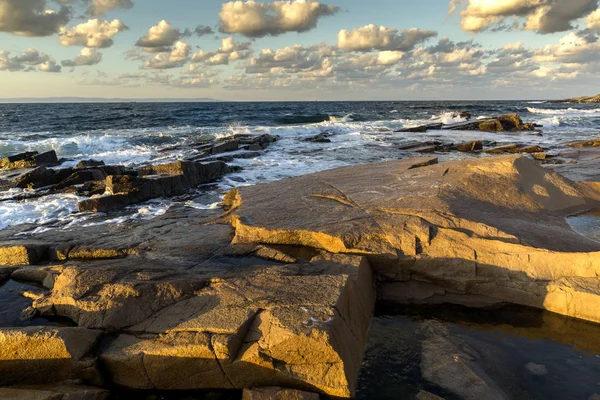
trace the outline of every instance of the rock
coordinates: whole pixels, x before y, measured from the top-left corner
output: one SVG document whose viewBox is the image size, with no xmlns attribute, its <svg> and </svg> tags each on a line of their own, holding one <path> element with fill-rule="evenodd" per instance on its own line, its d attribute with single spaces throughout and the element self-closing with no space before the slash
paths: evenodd
<svg viewBox="0 0 600 400">
<path fill-rule="evenodd" d="M 84 184 L 88 182 L 97 181 L 103 181 L 107 176 L 102 169 L 87 169 L 85 170 L 77 170 L 67 178 L 55 185 L 53 189 L 58 190 L 64 189 L 71 186 L 80 185 Z"/>
<path fill-rule="evenodd" d="M 590 140 L 578 141 L 567 143 L 567 146 L 572 147 L 600 147 L 600 139 L 593 139 L 595 140 Z"/>
<path fill-rule="evenodd" d="M 463 112 L 459 112 L 458 115 L 460 118 L 464 118 L 468 120 L 470 120 L 472 118 L 472 114 L 470 112 L 466 111 L 461 111 Z"/>
<path fill-rule="evenodd" d="M 489 121 L 484 121 L 480 122 L 477 126 L 479 130 L 487 132 L 497 132 L 504 131 L 504 129 L 502 123 L 498 120 L 487 120 Z"/>
<path fill-rule="evenodd" d="M 332 134 L 327 132 L 324 132 L 317 135 L 304 139 L 302 140 L 306 142 L 321 143 L 331 143 L 331 140 L 328 138 L 333 135 Z"/>
<path fill-rule="evenodd" d="M 7 400 L 107 400 L 110 394 L 108 390 L 93 387 L 78 385 L 58 384 L 56 385 L 22 386 L 4 387 L 0 389 L 0 398 Z"/>
<path fill-rule="evenodd" d="M 76 168 L 94 167 L 99 166 L 103 166 L 106 164 L 102 161 L 99 161 L 91 159 L 89 160 L 83 160 L 79 162 L 76 166 Z"/>
<path fill-rule="evenodd" d="M 492 149 L 487 149 L 486 148 L 485 153 L 492 154 L 498 154 L 511 152 L 518 149 L 518 146 L 515 144 L 509 144 L 507 145 L 503 145 L 491 148 Z"/>
<path fill-rule="evenodd" d="M 455 145 L 454 144 L 454 149 L 463 152 L 471 152 L 481 150 L 483 150 L 483 142 L 481 141 L 473 141 L 471 142 L 460 143 Z"/>
<path fill-rule="evenodd" d="M 233 158 L 236 159 L 248 159 L 260 157 L 263 154 L 259 152 L 255 152 L 247 151 L 246 152 L 240 153 L 233 155 Z"/>
<path fill-rule="evenodd" d="M 6 244 L 0 243 L 0 266 L 10 266 L 31 265 L 35 264 L 46 257 L 47 246 L 39 245 L 29 245 L 25 244 L 15 245 L 8 243 Z"/>
<path fill-rule="evenodd" d="M 542 161 L 547 159 L 548 157 L 548 155 L 544 152 L 535 152 L 533 153 L 532 154 L 534 158 L 534 159 Z"/>
<path fill-rule="evenodd" d="M 518 114 L 506 114 L 499 117 L 498 116 L 498 120 L 501 124 L 504 131 L 512 131 L 523 130 L 524 126 L 523 127 L 523 122 Z"/>
<path fill-rule="evenodd" d="M 235 151 L 239 149 L 239 142 L 236 140 L 230 140 L 232 141 L 227 141 L 223 143 L 216 145 L 209 150 L 207 151 L 207 155 L 213 155 L 220 154 L 222 153 Z"/>
<path fill-rule="evenodd" d="M 421 390 L 415 397 L 415 400 L 443 400 L 445 399 L 441 397 L 426 391 Z"/>
<path fill-rule="evenodd" d="M 82 379 L 90 382 L 99 383 L 100 379 L 95 363 L 95 359 L 91 356 L 91 352 L 102 332 L 81 328 L 62 328 L 28 327 L 26 328 L 0 328 L 0 386 L 15 385 L 42 384 L 56 382 L 71 379 Z"/>
<path fill-rule="evenodd" d="M 548 371 L 545 365 L 538 364 L 534 363 L 529 363 L 525 365 L 526 370 L 532 375 L 537 376 L 543 376 L 548 374 Z"/>
<path fill-rule="evenodd" d="M 600 103 L 600 95 L 596 95 L 598 96 L 586 96 L 568 99 L 564 100 L 552 101 L 554 103 Z"/>
<path fill-rule="evenodd" d="M 13 179 L 12 183 L 15 187 L 32 189 L 54 185 L 59 183 L 71 176 L 74 171 L 70 168 L 52 170 L 42 166 L 26 172 Z"/>
<path fill-rule="evenodd" d="M 5 158 L 0 160 L 0 168 L 13 169 L 33 168 L 43 166 L 54 166 L 60 164 L 55 151 L 51 151 L 40 154 L 36 152 L 31 152 L 23 153 Z"/>
<path fill-rule="evenodd" d="M 446 331 L 446 335 L 432 335 L 423 342 L 421 358 L 421 373 L 424 379 L 448 391 L 465 400 L 477 400 L 484 399 L 505 400 L 510 399 L 495 382 L 491 379 L 480 365 L 477 354 L 465 345 L 454 343 Z"/>
<path fill-rule="evenodd" d="M 528 146 L 520 147 L 516 149 L 510 151 L 510 152 L 515 153 L 530 153 L 528 154 L 542 153 L 544 152 L 542 148 L 538 146 L 534 145 L 532 146 Z"/>
<path fill-rule="evenodd" d="M 232 224 L 236 229 L 235 242 L 306 246 L 334 253 L 367 254 L 380 278 L 391 282 L 415 279 L 436 285 L 448 295 L 474 296 L 480 304 L 504 302 L 546 309 L 560 314 L 600 322 L 600 290 L 588 289 L 597 287 L 597 272 L 600 268 L 600 244 L 589 240 L 572 231 L 564 219 L 574 211 L 600 208 L 600 187 L 573 182 L 550 172 L 526 157 L 506 156 L 496 158 L 446 163 L 411 169 L 416 161 L 409 159 L 367 166 L 343 168 L 253 187 L 243 187 L 225 198 L 225 205 L 231 209 Z M 518 217 L 506 218 L 506 210 L 519 210 Z"/>
<path fill-rule="evenodd" d="M 415 126 L 417 127 L 404 128 L 399 130 L 393 131 L 397 133 L 405 132 L 422 133 L 427 132 L 428 128 L 427 126 Z"/>
<path fill-rule="evenodd" d="M 156 166 L 144 167 L 138 171 L 138 177 L 126 175 L 118 176 L 107 176 L 105 185 L 108 196 L 89 199 L 79 202 L 79 211 L 106 212 L 126 206 L 159 197 L 167 197 L 183 193 L 187 190 L 202 184 L 212 182 L 231 170 L 225 163 L 218 161 L 209 163 L 178 162 Z"/>
<path fill-rule="evenodd" d="M 319 400 L 320 396 L 318 394 L 291 389 L 286 389 L 278 387 L 262 387 L 264 388 L 244 389 L 242 397 L 242 400 Z"/>
</svg>

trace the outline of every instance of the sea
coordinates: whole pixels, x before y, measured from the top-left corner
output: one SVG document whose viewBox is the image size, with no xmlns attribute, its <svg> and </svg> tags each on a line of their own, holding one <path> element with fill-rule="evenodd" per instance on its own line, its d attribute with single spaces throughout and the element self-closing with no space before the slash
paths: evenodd
<svg viewBox="0 0 600 400">
<path fill-rule="evenodd" d="M 107 216 L 99 223 L 97 216 L 76 213 L 78 201 L 82 199 L 73 194 L 58 194 L 20 201 L 12 199 L 21 192 L 17 188 L 0 193 L 0 230 L 22 223 L 38 224 L 37 231 L 56 228 L 67 229 L 73 225 L 121 222 L 128 219 L 151 218 L 163 213 L 176 202 L 199 208 L 214 208 L 224 193 L 234 187 L 272 181 L 338 167 L 402 158 L 412 155 L 399 149 L 402 145 L 416 141 L 440 140 L 446 142 L 459 142 L 479 139 L 493 141 L 499 144 L 518 143 L 537 144 L 548 149 L 559 149 L 570 141 L 600 136 L 600 104 L 569 104 L 540 101 L 445 101 L 414 102 L 388 101 L 384 102 L 213 102 L 191 103 L 110 103 L 0 104 L 0 158 L 22 152 L 55 150 L 58 156 L 68 160 L 57 168 L 73 166 L 80 160 L 95 159 L 110 164 L 137 166 L 170 162 L 187 157 L 189 149 L 163 153 L 160 149 L 239 134 L 259 135 L 266 133 L 279 136 L 280 140 L 256 157 L 248 159 L 237 159 L 229 164 L 242 167 L 241 171 L 228 175 L 215 184 L 199 188 L 191 195 L 173 199 L 158 199 L 130 207 L 118 216 Z M 425 133 L 393 133 L 398 129 L 436 122 L 448 124 L 466 121 L 459 114 L 466 111 L 476 119 L 508 113 L 518 113 L 524 121 L 542 125 L 543 135 L 438 130 Z M 313 143 L 305 140 L 320 133 L 329 133 L 331 143 Z M 439 153 L 440 160 L 473 156 L 460 153 Z"/>
</svg>

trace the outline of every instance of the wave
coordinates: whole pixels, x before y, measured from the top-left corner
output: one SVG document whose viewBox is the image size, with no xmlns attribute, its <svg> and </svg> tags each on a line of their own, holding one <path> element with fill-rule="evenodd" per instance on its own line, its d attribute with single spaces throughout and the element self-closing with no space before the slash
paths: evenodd
<svg viewBox="0 0 600 400">
<path fill-rule="evenodd" d="M 447 125 L 450 124 L 464 122 L 468 120 L 467 118 L 461 116 L 459 112 L 453 111 L 445 111 L 440 114 L 434 115 L 429 119 L 436 122 L 440 122 Z"/>
<path fill-rule="evenodd" d="M 284 116 L 277 119 L 276 123 L 284 125 L 292 125 L 305 124 L 318 123 L 330 120 L 331 116 L 324 114 L 317 114 L 313 115 L 294 115 Z"/>
<path fill-rule="evenodd" d="M 542 109 L 530 107 L 527 107 L 527 111 L 532 114 L 560 115 L 577 115 L 596 114 L 600 114 L 600 108 L 594 109 L 578 109 L 574 108 L 562 109 Z"/>
<path fill-rule="evenodd" d="M 348 114 L 343 117 L 339 117 L 331 116 L 329 117 L 329 121 L 336 123 L 345 123 L 354 121 L 353 114 Z"/>
</svg>

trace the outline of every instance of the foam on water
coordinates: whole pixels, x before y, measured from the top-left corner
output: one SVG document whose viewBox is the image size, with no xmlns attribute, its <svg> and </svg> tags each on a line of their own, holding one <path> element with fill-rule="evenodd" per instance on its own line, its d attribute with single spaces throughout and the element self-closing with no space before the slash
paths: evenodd
<svg viewBox="0 0 600 400">
<path fill-rule="evenodd" d="M 528 112 L 534 114 L 560 115 L 576 115 L 580 116 L 589 115 L 596 115 L 596 116 L 600 114 L 600 108 L 594 109 L 578 109 L 574 108 L 562 109 L 542 109 L 530 107 L 526 107 Z"/>
<path fill-rule="evenodd" d="M 30 223 L 35 224 L 44 225 L 56 222 L 78 211 L 77 203 L 84 198 L 71 194 L 55 194 L 36 199 L 20 201 L 14 201 L 10 200 L 0 202 L 0 230 L 16 224 Z"/>
</svg>

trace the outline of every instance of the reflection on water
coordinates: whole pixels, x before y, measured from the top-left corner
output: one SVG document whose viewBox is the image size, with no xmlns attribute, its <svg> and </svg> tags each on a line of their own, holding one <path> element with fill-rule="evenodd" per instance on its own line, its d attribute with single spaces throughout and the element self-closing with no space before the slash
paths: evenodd
<svg viewBox="0 0 600 400">
<path fill-rule="evenodd" d="M 62 319 L 56 319 L 50 320 L 46 318 L 42 318 L 38 317 L 28 321 L 23 321 L 21 318 L 22 312 L 32 304 L 32 299 L 22 295 L 26 293 L 33 295 L 41 295 L 46 290 L 30 283 L 24 283 L 13 280 L 9 280 L 5 283 L 0 285 L 0 328 L 7 327 L 45 326 L 70 326 L 74 325 L 72 321 Z"/>
<path fill-rule="evenodd" d="M 592 212 L 578 215 L 568 218 L 567 221 L 574 231 L 593 240 L 600 241 L 600 209 Z"/>
<path fill-rule="evenodd" d="M 600 393 L 600 325 L 575 320 L 539 310 L 517 307 L 508 307 L 492 310 L 477 310 L 447 305 L 419 307 L 381 307 L 373 320 L 358 387 L 357 399 L 415 399 L 422 390 L 447 399 L 475 398 L 498 399 L 578 399 L 587 400 Z"/>
</svg>

